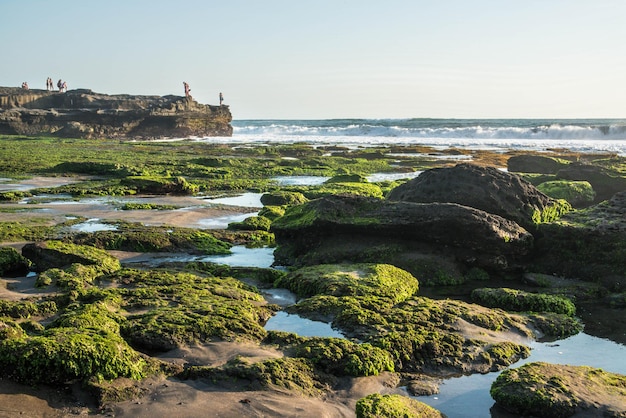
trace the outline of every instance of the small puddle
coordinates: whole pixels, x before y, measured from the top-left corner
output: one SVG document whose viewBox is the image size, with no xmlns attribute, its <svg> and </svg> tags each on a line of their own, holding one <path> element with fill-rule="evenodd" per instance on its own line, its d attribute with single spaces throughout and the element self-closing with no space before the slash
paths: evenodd
<svg viewBox="0 0 626 418">
<path fill-rule="evenodd" d="M 247 218 L 253 216 L 257 216 L 259 212 L 254 212 L 241 214 L 222 216 L 223 217 L 209 218 L 201 219 L 196 222 L 197 227 L 203 229 L 226 229 L 230 223 L 237 222 L 242 222 Z"/>
<path fill-rule="evenodd" d="M 417 177 L 424 172 L 422 171 L 414 171 L 416 172 L 394 173 L 374 173 L 366 177 L 368 181 L 372 182 L 393 181 L 403 179 L 412 179 Z"/>
<path fill-rule="evenodd" d="M 236 196 L 217 198 L 203 198 L 203 201 L 216 204 L 233 205 L 231 206 L 247 207 L 258 208 L 263 207 L 261 200 L 262 193 L 243 193 L 242 195 Z"/>
<path fill-rule="evenodd" d="M 283 186 L 310 186 L 321 185 L 331 177 L 321 176 L 277 176 L 272 178 L 269 180 L 275 181 L 278 185 Z"/>
<path fill-rule="evenodd" d="M 84 222 L 72 225 L 70 229 L 74 231 L 90 233 L 100 231 L 114 231 L 118 229 L 117 225 L 108 224 L 101 222 L 100 223 L 100 219 L 94 218 L 95 219 L 90 219 Z"/>
<path fill-rule="evenodd" d="M 233 246 L 231 249 L 231 254 L 225 255 L 220 255 L 208 256 L 200 258 L 196 258 L 195 261 L 206 262 L 210 262 L 232 266 L 241 267 L 249 267 L 270 268 L 274 260 L 274 248 L 269 247 L 255 248 L 248 248 L 244 246 Z"/>
<path fill-rule="evenodd" d="M 299 315 L 285 313 L 287 312 L 280 311 L 266 322 L 265 329 L 268 330 L 281 331 L 294 333 L 301 336 L 308 337 L 326 337 L 345 338 L 343 334 L 335 330 L 327 323 L 319 321 L 315 321 L 300 317 Z"/>
</svg>

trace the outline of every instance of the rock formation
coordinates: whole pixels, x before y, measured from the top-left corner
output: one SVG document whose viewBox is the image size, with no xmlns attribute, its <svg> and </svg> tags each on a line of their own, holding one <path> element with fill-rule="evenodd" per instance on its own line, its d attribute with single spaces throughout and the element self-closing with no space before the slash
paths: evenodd
<svg viewBox="0 0 626 418">
<path fill-rule="evenodd" d="M 63 137 L 138 139 L 175 138 L 217 136 L 232 136 L 232 117 L 228 106 L 201 105 L 190 97 L 166 96 L 106 95 L 82 89 L 59 92 L 0 87 L 0 134 L 39 135 L 51 135 Z"/>
</svg>

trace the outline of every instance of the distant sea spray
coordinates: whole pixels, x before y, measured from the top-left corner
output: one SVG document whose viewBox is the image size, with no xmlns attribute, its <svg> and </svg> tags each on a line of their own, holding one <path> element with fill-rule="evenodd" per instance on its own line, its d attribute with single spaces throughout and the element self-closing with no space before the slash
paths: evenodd
<svg viewBox="0 0 626 418">
<path fill-rule="evenodd" d="M 626 156 L 626 119 L 419 119 L 338 119 L 316 120 L 236 120 L 231 123 L 234 129 L 233 138 L 223 138 L 224 142 L 248 143 L 291 143 L 300 142 L 316 144 L 356 146 L 395 145 L 423 145 L 435 147 L 457 147 L 487 149 L 520 149 L 543 150 L 553 148 L 563 148 L 584 152 L 611 152 Z"/>
</svg>

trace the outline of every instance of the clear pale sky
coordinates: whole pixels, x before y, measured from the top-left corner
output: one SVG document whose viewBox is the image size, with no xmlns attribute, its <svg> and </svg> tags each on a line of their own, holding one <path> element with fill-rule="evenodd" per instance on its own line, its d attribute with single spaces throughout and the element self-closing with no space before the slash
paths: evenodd
<svg viewBox="0 0 626 418">
<path fill-rule="evenodd" d="M 201 103 L 218 104 L 218 94 L 222 91 L 235 119 L 399 118 L 416 117 L 459 118 L 545 118 L 626 117 L 626 1 L 622 0 L 403 0 L 169 0 L 0 0 L 0 86 L 19 86 L 26 80 L 32 88 L 44 89 L 47 76 L 67 81 L 69 89 L 84 88 L 107 94 L 183 95 L 183 81 L 190 83 L 192 95 Z"/>
</svg>

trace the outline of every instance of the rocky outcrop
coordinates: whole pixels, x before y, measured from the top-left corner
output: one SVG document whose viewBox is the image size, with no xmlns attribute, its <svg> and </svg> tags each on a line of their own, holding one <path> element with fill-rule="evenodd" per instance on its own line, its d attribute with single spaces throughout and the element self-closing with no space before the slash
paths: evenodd
<svg viewBox="0 0 626 418">
<path fill-rule="evenodd" d="M 540 192 L 531 184 L 517 175 L 505 172 L 492 167 L 482 167 L 471 164 L 460 164 L 453 167 L 432 169 L 426 171 L 418 177 L 407 182 L 393 189 L 388 196 L 388 200 L 421 203 L 443 202 L 454 203 L 478 209 L 488 213 L 496 215 L 515 222 L 529 230 L 533 230 L 538 223 L 552 220 L 551 211 L 555 218 L 568 209 L 560 203 Z"/>
<path fill-rule="evenodd" d="M 190 97 L 170 96 L 105 95 L 85 89 L 72 90 L 63 93 L 50 91 L 0 87 L 0 134 L 41 135 L 51 135 L 63 137 L 138 139 L 175 138 L 217 136 L 232 136 L 232 117 L 228 106 L 201 105 Z"/>
<path fill-rule="evenodd" d="M 532 247 L 533 239 L 531 234 L 514 222 L 480 210 L 452 203 L 420 203 L 387 201 L 375 198 L 351 196 L 328 196 L 288 209 L 284 216 L 271 225 L 277 241 L 280 245 L 275 255 L 278 259 L 295 259 L 324 246 L 323 241 L 334 236 L 349 237 L 357 242 L 367 239 L 384 240 L 401 240 L 411 242 L 415 249 L 421 244 L 448 254 L 455 254 L 457 258 L 489 268 L 506 269 L 513 265 L 512 260 L 528 253 Z"/>
</svg>

